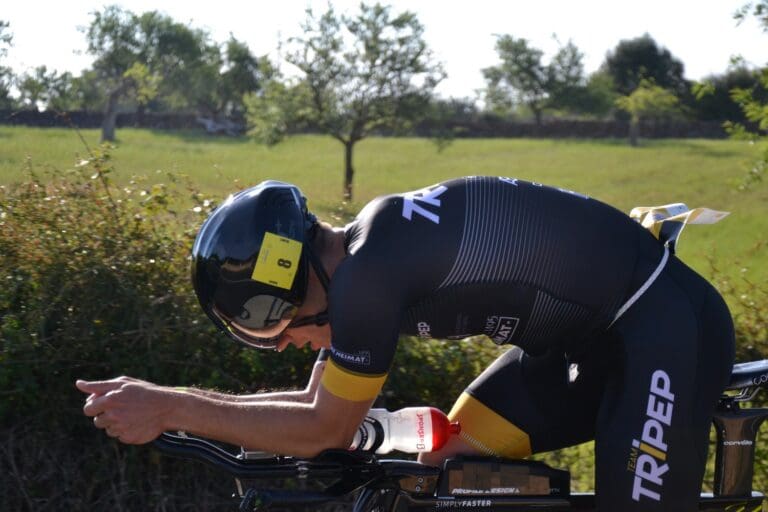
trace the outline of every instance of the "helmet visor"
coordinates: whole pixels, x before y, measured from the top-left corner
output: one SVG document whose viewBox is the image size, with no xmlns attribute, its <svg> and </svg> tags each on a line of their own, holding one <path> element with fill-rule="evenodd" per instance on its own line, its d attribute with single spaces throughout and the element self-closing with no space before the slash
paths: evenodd
<svg viewBox="0 0 768 512">
<path fill-rule="evenodd" d="M 298 308 L 293 304 L 279 298 L 267 295 L 257 295 L 246 300 L 243 304 L 240 312 L 235 315 L 226 315 L 222 310 L 214 305 L 213 312 L 224 325 L 230 335 L 239 341 L 256 348 L 271 349 L 276 347 L 280 336 L 289 325 L 295 316 Z"/>
</svg>

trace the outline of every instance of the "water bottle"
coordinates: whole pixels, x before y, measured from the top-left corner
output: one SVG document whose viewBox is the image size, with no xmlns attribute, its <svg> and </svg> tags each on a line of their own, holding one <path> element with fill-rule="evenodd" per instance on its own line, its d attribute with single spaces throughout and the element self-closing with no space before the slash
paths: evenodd
<svg viewBox="0 0 768 512">
<path fill-rule="evenodd" d="M 440 449 L 447 441 L 449 436 L 460 432 L 460 427 L 458 423 L 451 423 L 445 414 L 438 409 L 431 407 L 410 407 L 391 412 L 384 409 L 371 409 L 357 430 L 350 449 L 387 453 L 393 450 L 409 453 L 428 452 Z"/>
</svg>

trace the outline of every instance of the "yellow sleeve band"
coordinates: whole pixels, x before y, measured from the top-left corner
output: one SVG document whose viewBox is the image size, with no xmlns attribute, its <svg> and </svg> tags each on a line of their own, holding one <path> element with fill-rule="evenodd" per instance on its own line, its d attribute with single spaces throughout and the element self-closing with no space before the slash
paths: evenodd
<svg viewBox="0 0 768 512">
<path fill-rule="evenodd" d="M 324 388 L 334 395 L 340 398 L 352 401 L 361 401 L 373 399 L 377 396 L 387 378 L 387 374 L 370 376 L 349 371 L 337 365 L 333 360 L 329 359 L 323 373 L 321 384 Z"/>
<path fill-rule="evenodd" d="M 530 437 L 523 431 L 470 395 L 464 392 L 455 403 L 448 416 L 451 422 L 458 421 L 461 429 L 460 436 L 463 440 L 485 454 L 510 458 L 523 458 L 531 455 Z"/>
</svg>

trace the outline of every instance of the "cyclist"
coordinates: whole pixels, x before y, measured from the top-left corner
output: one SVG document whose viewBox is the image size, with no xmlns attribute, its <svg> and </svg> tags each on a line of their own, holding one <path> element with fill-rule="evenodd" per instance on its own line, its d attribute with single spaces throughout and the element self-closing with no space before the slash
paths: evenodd
<svg viewBox="0 0 768 512">
<path fill-rule="evenodd" d="M 329 360 L 319 360 L 306 391 L 236 397 L 203 390 L 167 388 L 125 377 L 106 381 L 76 383 L 89 396 L 84 409 L 98 427 L 126 443 L 147 443 L 165 430 L 180 430 L 260 450 L 311 457 L 324 449 L 348 447 L 353 435 L 385 381 L 400 333 L 452 340 L 483 333 L 499 344 L 515 344 L 468 386 L 448 415 L 463 428 L 441 451 L 421 457 L 432 464 L 459 453 L 521 457 L 595 439 L 597 504 L 600 510 L 695 510 L 703 476 L 710 418 L 733 362 L 733 327 L 727 307 L 712 286 L 676 258 L 650 232 L 613 207 L 577 193 L 510 178 L 465 177 L 411 192 L 376 198 L 345 228 L 335 228 L 316 221 L 297 187 L 271 180 L 229 198 L 204 222 L 193 248 L 193 282 L 201 305 L 213 322 L 233 339 L 252 346 L 281 351 L 290 345 L 329 349 Z"/>
</svg>

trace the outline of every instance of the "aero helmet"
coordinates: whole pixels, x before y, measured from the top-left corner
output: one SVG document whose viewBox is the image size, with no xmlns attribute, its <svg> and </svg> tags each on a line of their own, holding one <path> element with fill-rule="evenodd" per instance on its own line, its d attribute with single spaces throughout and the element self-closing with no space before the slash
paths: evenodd
<svg viewBox="0 0 768 512">
<path fill-rule="evenodd" d="M 297 187 L 286 183 L 269 180 L 231 196 L 208 217 L 199 231 L 192 250 L 192 280 L 200 305 L 217 327 L 235 340 L 260 348 L 274 348 L 281 333 L 290 325 L 304 325 L 311 322 L 294 320 L 297 310 L 303 303 L 307 290 L 310 263 L 314 267 L 323 286 L 327 288 L 327 276 L 308 242 L 317 223 L 315 216 L 308 212 L 305 199 Z M 320 324 L 327 320 L 327 315 L 322 314 L 312 318 L 312 322 Z"/>
</svg>

